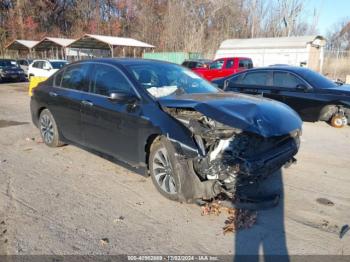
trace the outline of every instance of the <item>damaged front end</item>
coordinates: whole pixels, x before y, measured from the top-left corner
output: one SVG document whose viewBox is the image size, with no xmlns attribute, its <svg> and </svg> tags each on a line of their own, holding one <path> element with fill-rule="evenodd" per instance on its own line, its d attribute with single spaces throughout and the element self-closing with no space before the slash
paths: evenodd
<svg viewBox="0 0 350 262">
<path fill-rule="evenodd" d="M 279 170 L 282 166 L 287 165 L 295 161 L 294 156 L 298 152 L 300 131 L 296 130 L 288 134 L 278 136 L 266 137 L 247 131 L 228 126 L 212 119 L 191 108 L 167 108 L 166 106 L 165 111 L 179 121 L 191 131 L 194 140 L 198 148 L 198 154 L 190 159 L 193 164 L 193 169 L 202 184 L 207 186 L 200 197 L 201 199 L 209 199 L 213 198 L 221 193 L 225 193 L 228 197 L 234 197 L 238 187 L 254 183 Z M 186 159 L 186 155 L 180 156 Z"/>
</svg>

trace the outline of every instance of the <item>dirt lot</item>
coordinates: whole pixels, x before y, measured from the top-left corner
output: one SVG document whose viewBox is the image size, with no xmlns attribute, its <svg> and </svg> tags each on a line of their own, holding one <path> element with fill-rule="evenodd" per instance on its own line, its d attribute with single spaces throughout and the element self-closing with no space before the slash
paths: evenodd
<svg viewBox="0 0 350 262">
<path fill-rule="evenodd" d="M 172 202 L 160 196 L 152 185 L 151 180 L 112 162 L 73 146 L 67 146 L 57 149 L 52 149 L 37 141 L 39 137 L 38 131 L 31 123 L 29 109 L 29 98 L 26 92 L 26 84 L 1 84 L 0 89 L 0 254 L 201 254 L 255 254 L 259 252 L 267 254 L 350 254 L 350 231 L 340 240 L 339 233 L 342 226 L 350 223 L 350 128 L 334 129 L 324 123 L 305 123 L 301 149 L 297 157 L 299 162 L 290 168 L 282 170 L 282 174 L 276 174 L 273 181 L 265 186 L 272 188 L 282 185 L 284 189 L 284 198 L 276 208 L 259 212 L 257 224 L 253 228 L 236 233 L 223 235 L 222 229 L 226 215 L 214 216 L 202 216 L 198 206 Z M 329 202 L 325 204 L 318 198 L 324 198 Z"/>
</svg>

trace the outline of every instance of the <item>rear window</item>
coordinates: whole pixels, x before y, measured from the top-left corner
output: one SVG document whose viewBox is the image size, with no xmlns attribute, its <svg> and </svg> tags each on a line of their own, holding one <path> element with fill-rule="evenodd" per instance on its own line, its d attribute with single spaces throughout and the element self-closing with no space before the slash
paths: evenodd
<svg viewBox="0 0 350 262">
<path fill-rule="evenodd" d="M 239 66 L 240 68 L 244 68 L 248 69 L 253 68 L 253 64 L 251 59 L 241 59 L 239 62 Z"/>
</svg>

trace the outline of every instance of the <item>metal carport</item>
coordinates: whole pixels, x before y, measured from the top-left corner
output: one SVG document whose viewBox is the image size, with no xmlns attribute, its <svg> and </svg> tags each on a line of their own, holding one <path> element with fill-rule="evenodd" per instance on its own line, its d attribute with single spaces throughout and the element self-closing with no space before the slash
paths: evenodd
<svg viewBox="0 0 350 262">
<path fill-rule="evenodd" d="M 38 43 L 38 41 L 28 40 L 20 40 L 16 39 L 9 43 L 5 48 L 8 50 L 17 51 L 17 57 L 18 57 L 20 52 L 23 51 L 27 53 L 27 56 L 31 56 L 32 51 L 34 46 Z"/>
<path fill-rule="evenodd" d="M 58 59 L 60 55 L 62 59 L 66 59 L 66 47 L 70 44 L 76 40 L 74 39 L 60 38 L 46 37 L 45 38 L 38 42 L 33 48 L 35 51 L 44 52 L 45 58 L 49 57 L 48 56 L 48 52 L 51 57 L 56 57 L 54 58 Z"/>
<path fill-rule="evenodd" d="M 110 50 L 112 58 L 114 55 L 114 49 L 117 47 L 121 47 L 123 56 L 126 56 L 126 52 L 125 48 L 133 48 L 133 56 L 136 57 L 136 48 L 142 49 L 144 53 L 147 48 L 152 49 L 156 47 L 154 46 L 135 39 L 129 38 L 109 36 L 97 35 L 90 34 L 86 34 L 68 45 L 69 48 L 86 49 Z"/>
</svg>

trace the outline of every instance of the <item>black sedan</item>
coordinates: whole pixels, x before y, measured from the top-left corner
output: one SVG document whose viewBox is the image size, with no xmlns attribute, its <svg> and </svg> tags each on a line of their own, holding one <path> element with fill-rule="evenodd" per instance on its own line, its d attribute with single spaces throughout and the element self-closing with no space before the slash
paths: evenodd
<svg viewBox="0 0 350 262">
<path fill-rule="evenodd" d="M 213 83 L 226 91 L 234 91 L 248 94 L 259 95 L 285 103 L 297 111 L 303 120 L 312 122 L 319 121 L 325 121 L 330 122 L 333 127 L 341 127 L 350 122 L 350 86 L 333 82 L 320 74 L 307 68 L 287 66 L 273 66 L 269 67 L 252 69 L 229 77 L 214 80 Z"/>
<path fill-rule="evenodd" d="M 287 106 L 281 103 L 245 95 L 223 92 L 184 67 L 164 62 L 138 59 L 97 59 L 73 63 L 66 66 L 36 88 L 31 99 L 31 111 L 33 122 L 39 129 L 44 142 L 51 147 L 55 147 L 70 143 L 122 160 L 133 166 L 147 168 L 154 184 L 161 194 L 172 200 L 187 201 L 198 199 L 211 199 L 221 193 L 232 196 L 238 186 L 243 186 L 259 180 L 278 170 L 284 165 L 293 162 L 299 147 L 299 138 L 302 122 L 296 113 Z"/>
<path fill-rule="evenodd" d="M 25 81 L 26 79 L 26 77 L 24 71 L 20 68 L 15 60 L 5 59 L 0 59 L 0 82 L 5 81 Z"/>
</svg>

